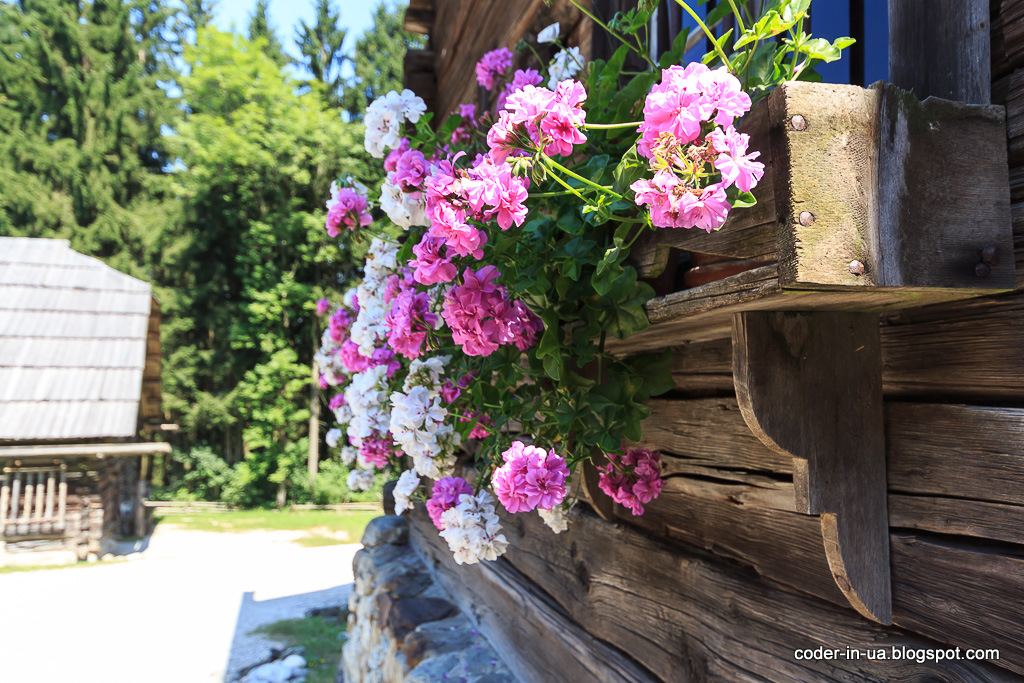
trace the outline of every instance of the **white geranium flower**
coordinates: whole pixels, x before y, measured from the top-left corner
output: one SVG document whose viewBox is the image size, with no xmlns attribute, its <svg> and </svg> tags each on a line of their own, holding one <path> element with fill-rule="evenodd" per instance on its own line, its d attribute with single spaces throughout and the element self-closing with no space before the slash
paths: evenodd
<svg viewBox="0 0 1024 683">
<path fill-rule="evenodd" d="M 357 448 L 350 446 L 346 446 L 341 449 L 340 458 L 343 464 L 350 465 L 357 459 L 359 452 Z"/>
<path fill-rule="evenodd" d="M 441 518 L 445 528 L 439 533 L 447 542 L 457 564 L 473 564 L 483 560 L 494 560 L 505 552 L 507 545 L 507 540 L 501 532 L 501 525 L 494 511 L 493 497 L 486 491 L 481 490 L 476 496 L 463 494 L 458 505 L 444 512 Z"/>
<path fill-rule="evenodd" d="M 560 26 L 559 22 L 555 22 L 542 30 L 537 36 L 537 42 L 542 44 L 551 43 L 558 39 L 560 32 Z"/>
<path fill-rule="evenodd" d="M 331 428 L 327 433 L 325 439 L 327 444 L 330 448 L 334 448 L 338 446 L 339 441 L 342 435 L 342 430 L 338 428 Z"/>
<path fill-rule="evenodd" d="M 559 505 L 550 510 L 546 510 L 542 508 L 537 508 L 539 515 L 546 525 L 556 534 L 562 533 L 567 530 L 568 526 L 563 507 Z"/>
<path fill-rule="evenodd" d="M 349 474 L 347 480 L 347 485 L 350 490 L 355 491 L 364 491 L 372 488 L 374 481 L 374 476 L 371 471 L 359 469 L 353 469 Z"/>
<path fill-rule="evenodd" d="M 573 48 L 564 49 L 557 53 L 549 66 L 548 71 L 549 77 L 548 86 L 551 90 L 555 90 L 561 81 L 573 78 L 585 65 L 585 61 L 580 52 L 579 47 L 571 47 Z"/>
<path fill-rule="evenodd" d="M 420 481 L 415 469 L 403 472 L 395 486 L 393 494 L 395 502 L 395 510 L 396 514 L 402 514 L 408 509 L 412 509 L 413 505 L 410 499 L 412 495 L 419 485 Z"/>
</svg>

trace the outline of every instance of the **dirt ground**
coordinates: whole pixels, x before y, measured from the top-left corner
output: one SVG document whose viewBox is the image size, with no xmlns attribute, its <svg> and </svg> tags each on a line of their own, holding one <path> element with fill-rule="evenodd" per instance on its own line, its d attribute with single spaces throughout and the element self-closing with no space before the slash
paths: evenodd
<svg viewBox="0 0 1024 683">
<path fill-rule="evenodd" d="M 150 538 L 122 551 L 142 550 L 134 559 L 0 575 L 0 680 L 12 683 L 141 683 L 192 683 L 231 680 L 235 671 L 263 660 L 273 643 L 248 633 L 258 626 L 285 618 L 302 617 L 307 609 L 346 604 L 352 580 L 352 560 L 359 544 L 305 547 L 292 542 L 304 532 L 258 531 L 228 534 L 186 530 L 160 525 Z"/>
</svg>

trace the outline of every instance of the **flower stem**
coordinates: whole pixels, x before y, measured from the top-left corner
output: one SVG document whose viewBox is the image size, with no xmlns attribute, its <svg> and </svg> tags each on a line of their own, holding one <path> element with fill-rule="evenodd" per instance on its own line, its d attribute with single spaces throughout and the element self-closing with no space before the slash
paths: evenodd
<svg viewBox="0 0 1024 683">
<path fill-rule="evenodd" d="M 596 16 L 585 8 L 576 0 L 570 0 L 571 3 L 585 15 L 622 43 L 635 52 L 649 64 L 654 69 L 658 68 L 646 53 L 641 49 L 629 42 L 603 22 Z"/>
<path fill-rule="evenodd" d="M 550 166 L 583 183 L 599 191 L 601 191 L 619 199 L 623 199 L 622 195 L 613 191 L 611 188 L 598 184 L 574 172 L 545 155 L 542 156 Z"/>
<path fill-rule="evenodd" d="M 675 0 L 677 4 L 681 6 L 695 21 L 715 47 L 715 51 L 725 66 L 731 71 L 732 69 L 731 63 L 719 44 L 717 39 L 700 17 L 682 0 Z"/>
<path fill-rule="evenodd" d="M 637 127 L 644 122 L 640 121 L 638 122 L 629 122 L 613 124 L 593 124 L 583 123 L 584 127 L 590 129 L 613 129 Z"/>
<path fill-rule="evenodd" d="M 740 12 L 734 0 L 728 0 L 731 7 L 736 18 L 738 31 L 740 35 L 746 32 L 746 31 Z"/>
</svg>

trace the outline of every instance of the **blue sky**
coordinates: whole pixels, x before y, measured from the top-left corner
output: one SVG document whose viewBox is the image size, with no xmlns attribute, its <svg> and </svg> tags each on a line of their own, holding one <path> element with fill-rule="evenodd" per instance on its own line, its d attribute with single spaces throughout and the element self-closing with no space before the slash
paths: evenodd
<svg viewBox="0 0 1024 683">
<path fill-rule="evenodd" d="M 270 23 L 287 51 L 292 55 L 296 54 L 294 43 L 295 31 L 300 19 L 312 22 L 314 14 L 314 0 L 270 0 L 269 7 Z M 349 29 L 349 34 L 344 48 L 351 49 L 358 38 L 372 23 L 372 12 L 382 0 L 333 0 L 333 5 L 341 10 L 341 24 Z M 255 5 L 255 0 L 217 0 L 214 23 L 218 28 L 228 30 L 233 23 L 238 31 L 245 33 Z"/>
</svg>

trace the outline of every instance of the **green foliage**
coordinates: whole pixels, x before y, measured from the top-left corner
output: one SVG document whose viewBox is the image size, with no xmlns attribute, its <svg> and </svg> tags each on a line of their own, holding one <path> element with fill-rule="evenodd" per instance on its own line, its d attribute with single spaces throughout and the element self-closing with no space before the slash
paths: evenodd
<svg viewBox="0 0 1024 683">
<path fill-rule="evenodd" d="M 172 10 L 161 4 L 137 0 L 99 0 L 71 3 L 60 0 L 37 0 L 30 3 L 0 3 L 0 234 L 70 238 L 72 248 L 104 258 L 117 269 L 145 277 L 150 263 L 158 258 L 172 202 L 163 169 L 171 161 L 161 130 L 172 118 L 176 103 L 158 84 L 174 80 L 169 61 Z"/>
<path fill-rule="evenodd" d="M 354 65 L 355 81 L 346 88 L 343 100 L 344 106 L 353 119 L 360 119 L 369 103 L 391 90 L 402 90 L 405 54 L 408 49 L 422 49 L 426 43 L 423 37 L 406 31 L 403 27 L 404 3 L 392 5 L 386 0 L 382 0 L 374 10 L 373 24 L 356 43 Z"/>
<path fill-rule="evenodd" d="M 248 36 L 250 41 L 255 42 L 260 40 L 264 41 L 261 46 L 264 53 L 279 66 L 284 66 L 288 60 L 283 51 L 283 47 L 274 30 L 269 23 L 268 10 L 269 0 L 256 0 L 256 4 L 248 26 Z"/>
<path fill-rule="evenodd" d="M 255 632 L 282 643 L 289 647 L 300 646 L 304 648 L 304 656 L 309 667 L 308 683 L 334 683 L 341 654 L 341 646 L 344 642 L 347 612 L 342 620 L 320 617 L 310 617 L 303 619 L 289 619 L 276 622 L 258 628 Z"/>
</svg>

